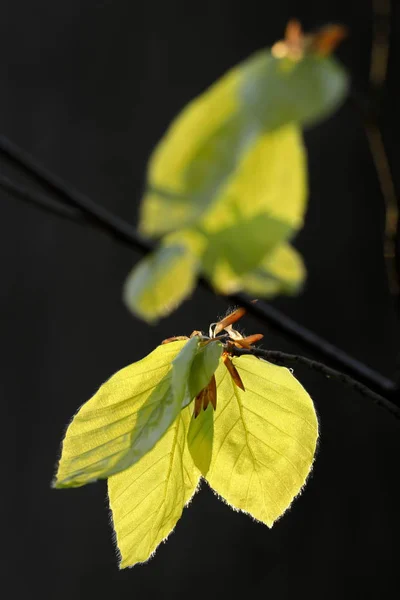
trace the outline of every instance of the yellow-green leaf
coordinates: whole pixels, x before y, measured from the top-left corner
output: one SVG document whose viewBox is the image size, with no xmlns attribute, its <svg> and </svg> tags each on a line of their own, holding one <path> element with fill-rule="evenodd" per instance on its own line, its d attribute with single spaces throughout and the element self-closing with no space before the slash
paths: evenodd
<svg viewBox="0 0 400 600">
<path fill-rule="evenodd" d="M 234 274 L 241 275 L 257 267 L 264 257 L 301 227 L 306 205 L 307 186 L 306 177 L 306 159 L 300 131 L 294 126 L 288 126 L 256 138 L 231 177 L 220 191 L 212 209 L 208 211 L 198 226 L 206 236 L 208 244 L 202 259 L 202 267 L 213 282 L 218 281 L 216 271 L 221 263 L 227 265 Z"/>
<path fill-rule="evenodd" d="M 187 342 L 173 361 L 172 378 L 171 382 L 174 394 L 180 399 L 182 408 L 186 407 L 209 382 L 216 369 L 217 369 L 223 348 L 222 344 L 218 341 L 207 343 L 199 342 L 199 336 L 194 336 Z"/>
<path fill-rule="evenodd" d="M 190 389 L 189 382 L 194 360 L 200 349 L 199 346 L 199 336 L 194 336 L 186 342 L 173 361 L 172 365 L 171 380 L 171 385 L 172 391 L 175 397 L 180 399 L 180 407 L 182 408 L 188 405 L 197 393 L 196 389 L 192 395 Z"/>
<path fill-rule="evenodd" d="M 155 551 L 158 545 L 171 533 L 180 517 L 183 509 L 196 491 L 200 475 L 191 458 L 186 444 L 186 436 L 190 419 L 190 410 L 188 406 L 180 414 L 162 439 L 140 461 L 124 471 L 112 476 L 108 480 L 109 497 L 118 548 L 121 556 L 120 568 L 124 568 L 149 559 Z"/>
<path fill-rule="evenodd" d="M 148 170 L 148 188 L 141 207 L 140 229 L 147 235 L 156 236 L 195 224 L 211 209 L 227 185 L 238 180 L 236 172 L 244 158 L 263 135 L 290 124 L 302 125 L 311 123 L 324 117 L 337 107 L 346 93 L 347 79 L 345 72 L 333 58 L 306 54 L 301 60 L 276 59 L 267 49 L 257 53 L 230 71 L 204 93 L 187 105 L 173 122 L 151 157 Z M 244 183 L 245 193 L 240 200 L 248 205 L 252 203 L 251 190 Z M 254 176 L 253 190 L 258 188 L 257 181 L 261 175 L 258 171 Z M 267 169 L 269 163 L 265 159 L 260 165 L 261 169 Z M 288 158 L 283 153 L 280 158 L 284 164 Z M 286 201 L 283 192 L 280 197 L 281 202 Z"/>
<path fill-rule="evenodd" d="M 272 132 L 266 133 L 259 131 L 252 139 L 242 156 L 242 160 L 216 196 L 215 204 L 204 216 L 201 222 L 201 227 L 208 235 L 236 225 L 239 219 L 248 220 L 259 215 L 266 214 L 277 220 L 289 224 L 294 231 L 302 226 L 306 205 L 307 183 L 305 150 L 300 129 L 294 125 L 289 125 Z"/>
<path fill-rule="evenodd" d="M 232 359 L 243 381 L 246 391 L 242 391 L 235 385 L 224 367 L 220 366 L 216 373 L 218 393 L 218 403 L 214 421 L 214 432 L 211 463 L 206 478 L 212 488 L 232 506 L 249 514 L 270 527 L 285 512 L 304 485 L 313 463 L 318 434 L 318 422 L 312 401 L 308 394 L 287 368 L 276 366 L 250 355 Z"/>
<path fill-rule="evenodd" d="M 231 70 L 199 97 L 190 102 L 172 123 L 150 158 L 147 176 L 149 189 L 141 205 L 140 229 L 146 235 L 155 236 L 181 228 L 194 222 L 212 198 L 201 197 L 203 185 L 210 186 L 213 179 L 219 180 L 224 167 L 220 167 L 221 159 L 230 163 L 235 152 L 235 143 L 229 144 L 237 134 L 236 117 L 238 113 L 240 73 L 237 68 Z M 188 194 L 194 198 L 188 201 Z M 205 173 L 207 181 L 203 178 Z"/>
<path fill-rule="evenodd" d="M 202 410 L 196 418 L 192 418 L 190 424 L 187 436 L 187 444 L 194 463 L 204 477 L 206 477 L 211 463 L 212 455 L 214 431 L 214 421 L 213 408 L 210 403 L 206 410 Z"/>
<path fill-rule="evenodd" d="M 255 54 L 243 74 L 240 91 L 241 101 L 248 112 L 268 131 L 278 128 L 287 123 L 295 122 L 307 126 L 319 121 L 327 116 L 339 106 L 345 97 L 348 87 L 348 77 L 343 67 L 332 56 L 322 56 L 315 53 L 306 53 L 301 60 L 282 59 L 276 58 L 266 49 Z"/>
<path fill-rule="evenodd" d="M 194 289 L 198 270 L 198 258 L 187 245 L 183 235 L 181 239 L 171 244 L 166 243 L 162 245 L 154 252 L 140 261 L 132 270 L 125 282 L 123 292 L 123 299 L 128 308 L 135 314 L 150 323 L 154 323 L 158 319 L 171 313 Z"/>
<path fill-rule="evenodd" d="M 240 283 L 240 287 L 250 295 L 257 297 L 266 297 L 270 298 L 280 293 L 293 294 L 298 292 L 304 281 L 306 274 L 305 268 L 301 255 L 289 244 L 281 244 L 272 253 L 268 254 L 258 267 L 244 275 Z"/>
<path fill-rule="evenodd" d="M 211 278 L 213 285 L 220 293 L 227 294 L 239 291 L 245 291 L 249 296 L 271 298 L 281 293 L 294 294 L 300 290 L 306 276 L 306 270 L 301 256 L 289 243 L 282 243 L 264 257 L 261 263 L 254 269 L 240 276 L 236 274 L 227 261 L 221 258 L 215 262 L 215 267 Z"/>
<path fill-rule="evenodd" d="M 174 362 L 186 345 L 187 341 L 177 341 L 169 344 L 161 345 L 143 359 L 120 370 L 101 386 L 97 393 L 79 409 L 68 428 L 63 442 L 62 451 L 55 482 L 55 488 L 80 486 L 124 469 L 140 459 L 164 434 L 179 413 L 187 395 L 187 386 L 180 386 L 172 382 Z M 184 352 L 184 360 L 178 360 L 179 378 L 187 377 L 195 354 L 198 337 L 191 340 L 192 352 Z"/>
<path fill-rule="evenodd" d="M 217 341 L 213 341 L 200 348 L 196 354 L 190 367 L 190 376 L 188 382 L 190 393 L 192 399 L 205 387 L 207 386 L 218 366 L 223 348 L 221 343 Z"/>
</svg>

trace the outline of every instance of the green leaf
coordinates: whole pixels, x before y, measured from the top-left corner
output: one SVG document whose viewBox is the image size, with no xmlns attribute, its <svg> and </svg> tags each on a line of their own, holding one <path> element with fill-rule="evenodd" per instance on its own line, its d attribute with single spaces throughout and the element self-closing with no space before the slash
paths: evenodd
<svg viewBox="0 0 400 600">
<path fill-rule="evenodd" d="M 239 95 L 240 73 L 237 68 L 230 71 L 214 84 L 204 93 L 189 103 L 171 124 L 165 135 L 158 144 L 149 161 L 147 177 L 148 191 L 142 202 L 139 228 L 145 235 L 156 236 L 193 224 L 207 207 L 207 203 L 212 200 L 202 193 L 203 186 L 212 189 L 216 188 L 224 170 L 220 163 L 231 165 L 232 155 L 236 153 L 236 143 L 230 143 L 238 135 L 237 118 L 240 100 Z M 204 178 L 204 174 L 210 169 L 211 173 Z M 211 182 L 215 177 L 216 183 Z"/>
<path fill-rule="evenodd" d="M 305 280 L 306 272 L 302 258 L 290 244 L 284 242 L 268 253 L 257 267 L 241 276 L 236 275 L 226 262 L 220 260 L 216 265 L 213 277 L 214 287 L 222 293 L 228 294 L 239 291 L 245 291 L 249 296 L 271 298 L 282 293 L 292 295 L 299 292 Z"/>
<path fill-rule="evenodd" d="M 240 96 L 246 111 L 266 130 L 270 131 L 288 123 L 294 122 L 307 126 L 315 123 L 326 117 L 341 104 L 347 92 L 348 86 L 348 78 L 344 68 L 331 56 L 324 57 L 310 53 L 305 55 L 301 60 L 279 59 L 272 56 L 269 50 L 263 50 L 253 56 L 248 63 L 241 82 Z"/>
<path fill-rule="evenodd" d="M 197 488 L 200 474 L 193 463 L 186 444 L 186 436 L 190 419 L 190 410 L 188 406 L 180 413 L 163 438 L 136 464 L 108 479 L 108 492 L 118 547 L 121 557 L 120 567 L 124 568 L 149 559 L 155 551 L 157 547 L 173 530 L 182 513 L 185 504 L 189 502 Z"/>
<path fill-rule="evenodd" d="M 289 224 L 277 220 L 264 213 L 247 220 L 242 220 L 238 218 L 236 224 L 211 235 L 209 239 L 209 244 L 202 260 L 202 269 L 213 283 L 215 288 L 219 289 L 217 273 L 220 263 L 228 265 L 231 271 L 237 275 L 241 275 L 250 271 L 258 266 L 266 253 L 272 252 L 279 243 L 290 235 L 291 231 Z"/>
<path fill-rule="evenodd" d="M 282 244 L 269 253 L 256 269 L 245 274 L 241 281 L 241 288 L 250 295 L 258 297 L 273 297 L 280 293 L 291 294 L 297 293 L 301 287 L 304 281 L 306 273 L 305 267 L 302 258 L 296 250 L 289 244 Z"/>
<path fill-rule="evenodd" d="M 174 243 L 164 243 L 153 253 L 140 261 L 133 269 L 126 280 L 123 291 L 123 299 L 128 308 L 135 314 L 150 323 L 154 323 L 158 319 L 171 313 L 194 289 L 198 270 L 198 258 L 191 250 L 184 236 Z"/>
<path fill-rule="evenodd" d="M 209 241 L 202 258 L 202 268 L 218 290 L 218 269 L 227 268 L 234 274 L 241 275 L 258 267 L 264 257 L 302 226 L 307 194 L 305 155 L 300 132 L 295 126 L 287 126 L 272 133 L 266 134 L 257 139 L 249 149 L 235 173 L 221 192 L 214 206 L 199 224 L 199 228 Z"/>
<path fill-rule="evenodd" d="M 214 420 L 214 432 L 211 463 L 206 478 L 212 488 L 233 507 L 248 513 L 270 527 L 285 512 L 304 485 L 313 463 L 318 435 L 318 421 L 312 401 L 308 394 L 287 368 L 276 366 L 252 356 L 242 356 L 233 360 L 247 391 L 240 390 L 234 383 L 222 365 L 217 369 L 218 404 Z"/>
<path fill-rule="evenodd" d="M 173 363 L 171 383 L 172 392 L 176 397 L 181 399 L 181 408 L 183 408 L 190 403 L 198 392 L 192 394 L 190 389 L 189 380 L 193 369 L 196 356 L 200 351 L 199 344 L 199 337 L 195 336 L 188 340 L 174 360 Z"/>
<path fill-rule="evenodd" d="M 178 341 L 159 346 L 145 358 L 119 371 L 109 379 L 87 403 L 82 406 L 68 427 L 63 443 L 62 452 L 55 483 L 56 488 L 80 486 L 125 469 L 135 463 L 147 453 L 165 433 L 188 400 L 188 376 L 193 359 L 198 349 L 198 338 L 192 338 L 189 343 L 185 341 Z M 183 379 L 186 385 L 181 385 Z"/>
<path fill-rule="evenodd" d="M 212 376 L 218 367 L 221 356 L 222 355 L 223 347 L 221 343 L 217 341 L 212 341 L 201 347 L 201 345 L 191 365 L 190 377 L 188 382 L 191 399 L 195 398 L 200 391 L 207 386 L 210 381 Z"/>
<path fill-rule="evenodd" d="M 187 436 L 187 444 L 194 463 L 204 477 L 206 477 L 211 463 L 212 455 L 214 431 L 214 413 L 212 405 L 210 403 L 206 410 L 201 411 L 196 419 L 192 418 L 190 424 Z"/>
<path fill-rule="evenodd" d="M 300 60 L 278 59 L 272 56 L 269 50 L 263 50 L 231 70 L 205 92 L 186 106 L 173 122 L 151 157 L 148 170 L 148 190 L 142 202 L 140 228 L 143 233 L 150 236 L 158 236 L 168 232 L 194 225 L 210 211 L 231 182 L 241 181 L 236 172 L 245 158 L 261 137 L 289 124 L 307 125 L 323 118 L 336 108 L 343 99 L 348 85 L 345 70 L 332 58 L 308 54 Z M 261 172 L 253 171 L 254 186 L 249 189 L 245 188 L 240 197 L 242 203 L 253 204 L 252 191 L 258 188 L 258 182 L 263 170 L 268 169 L 268 159 L 258 164 Z M 286 152 L 280 155 L 281 162 L 286 163 Z M 285 198 L 283 191 L 275 205 Z"/>
</svg>

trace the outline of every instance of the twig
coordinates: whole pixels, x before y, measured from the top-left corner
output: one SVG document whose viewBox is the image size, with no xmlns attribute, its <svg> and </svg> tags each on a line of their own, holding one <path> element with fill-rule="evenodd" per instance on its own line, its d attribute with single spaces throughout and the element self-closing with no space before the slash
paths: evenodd
<svg viewBox="0 0 400 600">
<path fill-rule="evenodd" d="M 58 177 L 37 163 L 34 159 L 3 136 L 0 136 L 0 152 L 54 195 L 76 211 L 76 218 L 80 223 L 82 218 L 91 225 L 106 233 L 131 248 L 146 254 L 154 248 L 153 244 L 139 235 L 134 228 L 68 185 Z M 322 338 L 286 316 L 272 306 L 260 301 L 255 304 L 244 293 L 222 297 L 229 303 L 239 304 L 245 308 L 248 313 L 254 316 L 265 325 L 284 335 L 293 342 L 298 343 L 325 358 L 359 380 L 359 390 L 367 384 L 372 394 L 396 397 L 398 390 L 393 382 L 357 360 L 351 357 Z M 9 185 L 3 177 L 0 181 L 0 187 L 20 197 L 60 216 L 67 216 L 59 210 L 59 204 L 48 200 L 43 203 L 43 195 L 32 191 L 27 194 L 25 189 L 15 184 Z M 212 290 L 211 285 L 202 277 L 200 281 L 203 287 Z M 72 213 L 68 213 L 68 218 L 73 218 Z M 391 401 L 385 400 L 392 407 Z"/>
<path fill-rule="evenodd" d="M 250 299 L 243 294 L 237 294 L 229 297 L 237 304 L 245 307 L 247 312 L 269 326 L 275 331 L 282 334 L 292 341 L 300 344 L 302 348 L 309 350 L 340 369 L 345 371 L 378 393 L 386 396 L 397 395 L 398 391 L 393 381 L 377 372 L 358 360 L 352 357 L 337 347 L 284 314 L 271 305 L 264 302 L 253 303 Z"/>
<path fill-rule="evenodd" d="M 147 253 L 155 247 L 150 241 L 142 237 L 136 230 L 123 220 L 113 214 L 103 207 L 94 202 L 84 194 L 76 190 L 60 178 L 38 163 L 28 154 L 4 136 L 0 135 L 0 153 L 7 158 L 9 162 L 15 165 L 28 176 L 46 189 L 62 202 L 77 208 L 89 223 L 114 238 L 119 242 L 142 253 Z M 45 204 L 32 192 L 29 199 L 25 195 L 25 198 L 61 216 L 60 212 L 49 202 Z M 15 184 L 14 188 L 20 187 Z"/>
<path fill-rule="evenodd" d="M 345 374 L 329 367 L 319 362 L 303 356 L 295 355 L 277 351 L 267 350 L 259 348 L 253 348 L 249 350 L 238 348 L 232 345 L 229 350 L 230 354 L 237 356 L 247 355 L 251 355 L 263 358 L 275 364 L 286 366 L 299 364 L 318 372 L 328 378 L 334 379 L 373 401 L 378 406 L 390 412 L 395 418 L 400 420 L 400 408 L 382 396 L 376 393 L 360 382 Z"/>
<path fill-rule="evenodd" d="M 16 197 L 17 197 L 29 204 L 34 204 L 38 207 L 46 212 L 50 212 L 69 220 L 76 222 L 86 223 L 83 213 L 78 209 L 56 201 L 41 193 L 36 191 L 34 192 L 23 186 L 13 182 L 4 175 L 0 174 L 0 188 Z"/>
</svg>

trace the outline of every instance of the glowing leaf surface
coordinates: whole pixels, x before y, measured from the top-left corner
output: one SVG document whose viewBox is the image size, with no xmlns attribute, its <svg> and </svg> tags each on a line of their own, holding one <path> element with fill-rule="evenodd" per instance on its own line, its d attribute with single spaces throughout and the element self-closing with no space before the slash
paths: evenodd
<svg viewBox="0 0 400 600">
<path fill-rule="evenodd" d="M 347 78 L 344 71 L 333 58 L 308 55 L 299 61 L 282 60 L 273 57 L 268 50 L 263 50 L 231 70 L 203 94 L 187 105 L 171 125 L 151 157 L 148 172 L 148 191 L 143 200 L 140 227 L 145 235 L 156 236 L 195 224 L 212 209 L 225 187 L 242 182 L 238 174 L 241 164 L 265 135 L 289 124 L 303 125 L 311 123 L 324 117 L 337 107 L 344 97 L 347 87 Z M 254 172 L 254 186 L 248 189 L 245 183 L 239 187 L 246 192 L 240 200 L 248 205 L 252 203 L 251 191 L 258 188 L 257 180 L 263 173 Z M 257 151 L 261 169 L 268 169 L 268 154 L 261 160 L 263 152 Z M 283 193 L 279 196 L 283 202 L 285 197 Z M 287 159 L 281 155 L 282 163 Z"/>
<path fill-rule="evenodd" d="M 233 359 L 246 388 L 245 392 L 238 388 L 221 365 L 217 371 L 218 405 L 214 420 L 214 431 L 211 462 L 206 478 L 213 489 L 236 509 L 243 510 L 270 527 L 285 512 L 304 485 L 313 463 L 318 434 L 318 422 L 313 404 L 308 394 L 288 369 L 248 356 Z"/>
<path fill-rule="evenodd" d="M 211 403 L 205 411 L 201 411 L 197 418 L 192 418 L 190 424 L 187 437 L 187 442 L 190 453 L 194 463 L 204 477 L 206 477 L 211 463 L 214 431 L 214 412 Z"/>
<path fill-rule="evenodd" d="M 108 490 L 117 542 L 121 557 L 120 567 L 124 568 L 147 560 L 154 552 L 159 544 L 171 533 L 180 517 L 185 504 L 190 500 L 196 490 L 200 474 L 189 454 L 185 440 L 190 420 L 190 410 L 188 406 L 183 410 L 162 439 L 137 463 L 122 472 L 108 478 Z"/>
<path fill-rule="evenodd" d="M 155 252 L 141 260 L 132 270 L 125 283 L 123 293 L 124 302 L 131 311 L 148 322 L 153 323 L 159 318 L 169 314 L 193 291 L 196 281 L 198 266 L 198 260 L 195 254 L 187 247 L 183 240 L 174 244 L 160 246 Z"/>
<path fill-rule="evenodd" d="M 292 294 L 297 293 L 299 289 L 302 285 L 306 274 L 304 264 L 300 255 L 293 247 L 288 244 L 280 244 L 272 253 L 268 254 L 265 258 L 254 270 L 250 271 L 244 275 L 240 282 L 240 287 L 246 290 L 247 293 L 256 297 L 266 297 L 270 298 L 280 293 Z"/>
<path fill-rule="evenodd" d="M 274 57 L 267 51 L 261 51 L 254 55 L 243 75 L 240 93 L 243 104 L 256 121 L 261 123 L 264 129 L 270 131 L 288 123 L 294 122 L 304 125 L 310 125 L 321 120 L 338 107 L 344 98 L 348 87 L 348 78 L 344 69 L 334 58 L 329 56 L 323 57 L 313 54 L 308 54 L 298 61 L 293 61 L 289 59 L 278 59 Z"/>
<path fill-rule="evenodd" d="M 140 459 L 163 435 L 180 412 L 187 393 L 187 386 L 172 385 L 173 361 L 186 345 L 187 341 L 178 341 L 158 347 L 145 358 L 119 371 L 103 384 L 95 395 L 79 409 L 68 428 L 63 443 L 62 452 L 55 483 L 55 487 L 69 487 L 80 486 L 124 469 Z M 197 338 L 192 338 L 189 352 L 185 351 L 178 362 L 178 382 L 187 375 L 196 350 Z"/>
<path fill-rule="evenodd" d="M 195 357 L 191 366 L 190 377 L 188 382 L 190 391 L 191 398 L 193 398 L 209 383 L 212 376 L 217 369 L 223 348 L 221 343 L 217 341 L 213 341 L 200 348 Z"/>
</svg>

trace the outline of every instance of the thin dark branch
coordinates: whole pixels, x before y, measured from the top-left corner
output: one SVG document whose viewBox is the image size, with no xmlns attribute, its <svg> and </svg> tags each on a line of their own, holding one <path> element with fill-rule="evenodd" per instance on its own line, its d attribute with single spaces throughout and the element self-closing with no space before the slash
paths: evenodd
<svg viewBox="0 0 400 600">
<path fill-rule="evenodd" d="M 329 367 L 319 362 L 303 356 L 295 355 L 277 351 L 267 350 L 259 348 L 254 348 L 250 350 L 243 349 L 232 346 L 229 350 L 231 354 L 236 356 L 251 355 L 263 358 L 275 364 L 288 367 L 299 364 L 318 372 L 328 378 L 334 379 L 373 401 L 378 406 L 388 411 L 400 421 L 400 408 L 382 396 L 376 393 L 360 382 L 345 374 Z"/>
<path fill-rule="evenodd" d="M 1 189 L 24 201 L 29 204 L 33 204 L 46 212 L 50 212 L 69 220 L 76 222 L 86 223 L 83 213 L 78 209 L 56 201 L 50 198 L 46 195 L 37 191 L 33 191 L 19 184 L 15 183 L 5 176 L 0 173 L 0 189 Z"/>
<path fill-rule="evenodd" d="M 27 153 L 5 137 L 0 134 L 0 154 L 7 158 L 10 163 L 16 166 L 24 173 L 55 196 L 60 201 L 78 209 L 90 224 L 131 248 L 143 253 L 147 253 L 153 249 L 153 244 L 141 236 L 134 228 L 124 221 L 93 201 L 84 194 L 76 190 L 60 178 L 38 163 Z M 34 203 L 44 205 L 37 197 Z M 48 205 L 48 209 L 61 214 Z M 31 199 L 33 202 L 33 191 Z"/>
<path fill-rule="evenodd" d="M 34 159 L 3 136 L 0 136 L 0 152 L 11 162 L 64 203 L 76 211 L 76 218 L 80 223 L 82 218 L 91 225 L 106 233 L 130 248 L 145 254 L 154 248 L 153 243 L 141 237 L 132 226 L 95 203 L 83 194 L 75 190 L 55 175 L 37 163 Z M 348 355 L 322 338 L 283 314 L 273 307 L 261 301 L 254 303 L 244 293 L 222 297 L 229 303 L 239 304 L 266 326 L 298 344 L 321 356 L 347 373 L 344 377 L 353 377 L 359 380 L 359 390 L 367 385 L 372 394 L 397 397 L 398 391 L 393 382 L 367 366 Z M 43 202 L 43 195 L 32 191 L 27 194 L 25 189 L 16 184 L 8 185 L 3 177 L 0 181 L 0 187 L 60 216 L 64 216 L 59 209 L 59 203 Z M 204 288 L 212 290 L 211 285 L 201 277 L 200 282 Z M 68 218 L 73 218 L 72 213 L 68 213 Z M 388 399 L 387 404 L 392 405 Z"/>
<path fill-rule="evenodd" d="M 303 326 L 281 312 L 271 305 L 261 301 L 254 303 L 243 294 L 237 294 L 229 297 L 237 304 L 245 307 L 248 313 L 254 316 L 278 333 L 282 334 L 293 342 L 298 343 L 303 348 L 308 350 L 359 380 L 378 393 L 387 396 L 396 395 L 398 391 L 393 381 L 377 372 L 358 360 L 354 358 L 326 340 Z"/>
</svg>

